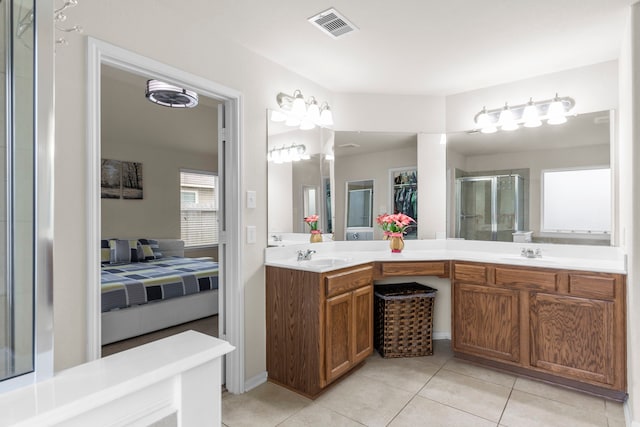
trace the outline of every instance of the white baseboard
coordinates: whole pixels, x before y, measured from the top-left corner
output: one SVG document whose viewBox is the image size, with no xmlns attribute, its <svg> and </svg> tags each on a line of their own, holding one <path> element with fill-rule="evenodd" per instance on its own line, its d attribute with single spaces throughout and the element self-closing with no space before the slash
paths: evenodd
<svg viewBox="0 0 640 427">
<path fill-rule="evenodd" d="M 629 427 L 640 427 L 640 421 L 635 421 L 632 419 L 632 415 L 630 407 L 629 400 L 627 399 L 628 400 L 624 402 L 623 406 L 625 418 L 625 425 Z"/>
<path fill-rule="evenodd" d="M 264 371 L 253 377 L 246 380 L 245 383 L 244 391 L 246 392 L 266 382 L 267 380 L 267 373 L 268 372 Z"/>
<path fill-rule="evenodd" d="M 433 332 L 433 334 L 432 338 L 435 340 L 451 340 L 451 333 L 449 332 Z"/>
</svg>

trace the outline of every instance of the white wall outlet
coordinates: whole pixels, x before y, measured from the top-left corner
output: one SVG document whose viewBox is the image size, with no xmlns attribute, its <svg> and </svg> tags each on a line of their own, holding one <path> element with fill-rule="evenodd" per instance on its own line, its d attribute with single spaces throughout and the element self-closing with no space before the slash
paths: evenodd
<svg viewBox="0 0 640 427">
<path fill-rule="evenodd" d="M 254 191 L 248 190 L 246 194 L 247 199 L 246 200 L 247 208 L 252 208 L 250 209 L 256 208 L 256 197 L 257 199 L 256 191 Z"/>
<path fill-rule="evenodd" d="M 257 235 L 256 234 L 256 226 L 248 225 L 246 228 L 246 236 L 247 244 L 255 244 Z"/>
</svg>

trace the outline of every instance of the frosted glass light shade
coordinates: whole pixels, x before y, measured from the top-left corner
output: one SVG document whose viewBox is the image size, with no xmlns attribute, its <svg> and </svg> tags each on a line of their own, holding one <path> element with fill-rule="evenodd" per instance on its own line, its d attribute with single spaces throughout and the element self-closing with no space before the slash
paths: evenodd
<svg viewBox="0 0 640 427">
<path fill-rule="evenodd" d="M 518 129 L 518 125 L 515 120 L 513 113 L 506 105 L 505 107 L 501 112 L 498 121 L 498 126 L 500 126 L 502 130 L 509 131 Z"/>
<path fill-rule="evenodd" d="M 542 123 L 539 116 L 538 108 L 531 102 L 523 109 L 522 119 L 524 122 L 524 126 L 529 128 L 541 126 Z"/>
<path fill-rule="evenodd" d="M 306 104 L 303 97 L 302 93 L 298 91 L 297 96 L 296 94 L 292 105 L 292 113 L 299 116 L 302 116 L 306 114 Z"/>
<path fill-rule="evenodd" d="M 564 107 L 561 101 L 557 100 L 549 104 L 548 117 L 547 123 L 552 125 L 565 123 L 567 120 L 565 116 L 566 112 Z"/>
</svg>

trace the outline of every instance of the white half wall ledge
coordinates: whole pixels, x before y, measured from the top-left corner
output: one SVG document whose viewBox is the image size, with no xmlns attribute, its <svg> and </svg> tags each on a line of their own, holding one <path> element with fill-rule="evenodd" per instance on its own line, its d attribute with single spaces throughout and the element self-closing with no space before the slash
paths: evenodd
<svg viewBox="0 0 640 427">
<path fill-rule="evenodd" d="M 179 334 L 65 370 L 48 380 L 20 389 L 0 395 L 0 426 L 18 426 L 23 427 L 75 425 L 119 425 L 146 426 L 175 415 L 180 426 L 221 425 L 221 386 L 223 357 L 235 349 L 228 342 L 194 331 L 188 331 Z"/>
</svg>

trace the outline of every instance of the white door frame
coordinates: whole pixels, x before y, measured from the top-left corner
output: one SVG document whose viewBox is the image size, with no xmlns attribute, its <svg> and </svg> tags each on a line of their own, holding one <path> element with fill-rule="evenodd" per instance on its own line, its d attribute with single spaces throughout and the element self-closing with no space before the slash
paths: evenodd
<svg viewBox="0 0 640 427">
<path fill-rule="evenodd" d="M 94 38 L 88 37 L 87 74 L 87 240 L 87 339 L 86 357 L 90 361 L 99 358 L 101 350 L 100 253 L 101 225 L 100 172 L 101 144 L 100 136 L 101 116 L 100 106 L 101 80 L 101 65 L 105 64 L 138 75 L 153 76 L 169 83 L 177 84 L 201 94 L 224 102 L 227 116 L 226 125 L 226 161 L 224 175 L 226 202 L 224 213 L 226 220 L 226 230 L 221 235 L 221 243 L 226 245 L 226 259 L 222 278 L 224 290 L 220 293 L 224 307 L 222 322 L 226 330 L 220 332 L 220 336 L 235 346 L 236 350 L 226 355 L 226 387 L 232 393 L 244 393 L 244 284 L 241 267 L 242 263 L 241 242 L 242 218 L 237 214 L 241 211 L 241 166 L 242 144 L 241 126 L 242 96 L 240 92 L 149 58 L 134 53 Z"/>
</svg>

